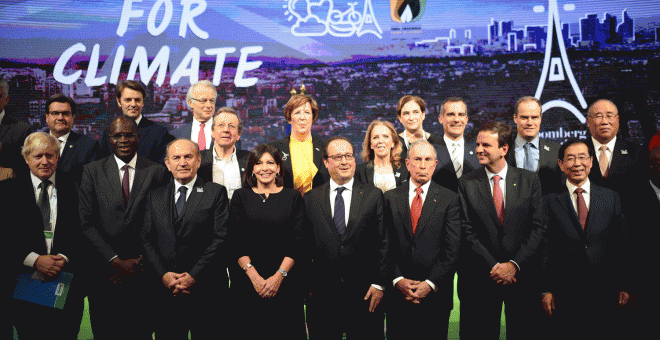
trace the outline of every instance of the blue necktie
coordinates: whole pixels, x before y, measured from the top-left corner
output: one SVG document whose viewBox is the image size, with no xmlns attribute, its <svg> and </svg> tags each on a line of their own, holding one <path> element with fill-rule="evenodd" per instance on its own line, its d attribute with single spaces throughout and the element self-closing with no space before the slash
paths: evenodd
<svg viewBox="0 0 660 340">
<path fill-rule="evenodd" d="M 347 188 L 344 187 L 339 187 L 336 189 L 337 193 L 335 200 L 334 211 L 334 215 L 333 219 L 336 226 L 339 234 L 342 235 L 344 234 L 346 225 L 345 224 L 345 206 L 344 201 L 342 196 L 342 192 Z"/>
<path fill-rule="evenodd" d="M 178 200 L 177 198 L 176 204 L 177 216 L 180 216 L 182 211 L 185 204 L 186 199 L 187 187 L 183 186 L 181 186 L 178 190 L 180 194 Z"/>
<path fill-rule="evenodd" d="M 528 142 L 528 143 L 524 144 L 525 157 L 524 168 L 525 169 L 530 171 L 534 171 L 534 163 L 533 156 L 531 150 L 533 146 L 532 144 Z"/>
</svg>

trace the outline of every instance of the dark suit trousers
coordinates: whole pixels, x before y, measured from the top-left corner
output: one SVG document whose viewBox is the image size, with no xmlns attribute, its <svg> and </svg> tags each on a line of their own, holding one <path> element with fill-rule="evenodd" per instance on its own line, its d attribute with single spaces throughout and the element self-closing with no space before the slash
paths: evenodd
<svg viewBox="0 0 660 340">
<path fill-rule="evenodd" d="M 152 301 L 144 279 L 144 273 L 138 273 L 121 283 L 114 283 L 110 281 L 108 276 L 104 275 L 95 276 L 90 278 L 90 287 L 88 298 L 90 321 L 95 340 L 137 339 L 135 340 L 152 339 L 153 327 L 153 318 L 147 311 Z"/>
<path fill-rule="evenodd" d="M 447 339 L 449 318 L 451 310 L 445 305 L 438 304 L 436 292 L 432 292 L 418 304 L 414 304 L 410 301 L 406 301 L 404 296 L 397 288 L 390 288 L 388 294 L 391 294 L 387 298 L 387 340 L 394 340 L 423 339 Z"/>
<path fill-rule="evenodd" d="M 480 283 L 468 292 L 463 292 L 460 296 L 460 340 L 478 340 L 499 339 L 500 331 L 500 324 L 503 301 L 505 308 L 506 332 L 508 340 L 526 339 L 535 339 L 539 330 L 537 326 L 542 312 L 540 293 L 532 289 L 530 285 L 526 285 L 519 279 L 517 283 L 505 286 L 498 285 L 494 282 L 487 282 L 487 285 Z M 459 272 L 459 287 L 461 278 Z"/>
<path fill-rule="evenodd" d="M 343 283 L 328 291 L 321 290 L 312 292 L 312 298 L 308 299 L 307 313 L 313 321 L 313 327 L 310 331 L 310 340 L 341 340 L 344 332 L 347 340 L 384 340 L 384 319 L 383 308 L 380 304 L 374 313 L 369 312 L 370 299 L 365 301 L 364 297 L 369 289 L 369 285 L 362 286 L 358 289 L 348 287 Z"/>
<path fill-rule="evenodd" d="M 554 293 L 556 310 L 553 313 L 552 320 L 553 339 L 623 339 L 627 337 L 621 337 L 622 323 L 622 315 L 621 310 L 618 306 L 618 292 L 612 290 L 608 293 L 600 292 L 594 294 L 586 290 L 577 289 L 573 294 Z"/>
</svg>

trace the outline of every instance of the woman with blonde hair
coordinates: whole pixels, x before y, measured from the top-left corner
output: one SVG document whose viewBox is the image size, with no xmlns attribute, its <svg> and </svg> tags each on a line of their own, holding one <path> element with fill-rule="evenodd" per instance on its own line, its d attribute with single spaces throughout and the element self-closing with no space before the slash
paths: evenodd
<svg viewBox="0 0 660 340">
<path fill-rule="evenodd" d="M 364 162 L 356 167 L 355 178 L 359 181 L 376 186 L 384 192 L 397 187 L 408 180 L 409 174 L 401 157 L 402 147 L 401 143 L 392 124 L 386 121 L 376 120 L 369 125 L 363 142 L 361 156 Z"/>
</svg>

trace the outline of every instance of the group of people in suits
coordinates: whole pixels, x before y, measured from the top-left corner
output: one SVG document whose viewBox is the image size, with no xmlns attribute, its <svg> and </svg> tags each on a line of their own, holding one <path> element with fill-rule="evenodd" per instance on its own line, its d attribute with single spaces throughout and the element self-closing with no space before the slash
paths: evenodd
<svg viewBox="0 0 660 340">
<path fill-rule="evenodd" d="M 124 113 L 111 122 L 100 142 L 73 132 L 76 104 L 65 95 L 55 95 L 46 102 L 47 131 L 20 137 L 25 172 L 0 183 L 1 194 L 0 215 L 7 217 L 9 237 L 12 274 L 29 273 L 48 281 L 66 271 L 75 275 L 62 311 L 12 299 L 13 321 L 20 339 L 36 339 L 57 334 L 59 338 L 76 338 L 82 316 L 83 299 L 86 295 L 95 339 L 152 339 L 198 338 L 261 338 L 279 331 L 291 338 L 334 339 L 384 339 L 383 324 L 387 313 L 387 338 L 397 339 L 447 334 L 454 289 L 454 274 L 458 272 L 458 296 L 461 302 L 460 335 L 462 339 L 499 338 L 502 303 L 506 306 L 507 338 L 579 337 L 620 332 L 616 318 L 648 317 L 656 299 L 640 259 L 657 255 L 643 247 L 631 248 L 635 241 L 649 246 L 648 233 L 639 228 L 650 221 L 660 199 L 660 149 L 653 150 L 647 160 L 641 148 L 617 137 L 619 117 L 615 104 L 608 100 L 598 100 L 588 108 L 587 124 L 591 135 L 585 140 L 568 140 L 562 145 L 538 138 L 542 117 L 541 104 L 533 97 L 522 97 L 514 106 L 517 134 L 505 123 L 493 122 L 479 125 L 475 142 L 465 138 L 469 107 L 463 99 L 452 96 L 442 103 L 438 119 L 444 130 L 441 137 L 422 130 L 427 107 L 422 98 L 406 95 L 398 102 L 397 117 L 406 129 L 398 135 L 390 122 L 376 120 L 369 125 L 362 146 L 362 163 L 357 166 L 355 145 L 340 135 L 324 141 L 310 132 L 320 110 L 312 96 L 294 95 L 284 107 L 284 116 L 292 128 L 290 137 L 246 151 L 236 147 L 244 125 L 234 108 L 214 109 L 218 93 L 209 81 L 192 84 L 186 98 L 194 120 L 171 133 L 141 115 L 147 93 L 139 82 L 125 81 L 117 85 L 117 103 Z M 34 317 L 55 321 L 47 327 L 34 327 Z M 6 142 L 7 152 L 16 148 L 15 142 Z"/>
</svg>

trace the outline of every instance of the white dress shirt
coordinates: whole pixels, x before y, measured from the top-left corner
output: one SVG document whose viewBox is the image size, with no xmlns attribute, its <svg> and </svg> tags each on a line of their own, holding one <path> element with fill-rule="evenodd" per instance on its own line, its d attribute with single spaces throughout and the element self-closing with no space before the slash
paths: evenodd
<svg viewBox="0 0 660 340">
<path fill-rule="evenodd" d="M 124 170 L 122 168 L 125 164 L 129 165 L 129 194 L 131 190 L 132 192 L 132 187 L 135 175 L 135 170 L 137 159 L 137 154 L 134 156 L 130 162 L 126 163 L 125 163 L 115 155 L 114 156 L 118 166 L 120 184 L 120 188 L 121 187 L 124 174 Z"/>
<path fill-rule="evenodd" d="M 524 145 L 529 143 L 519 135 L 517 135 L 514 142 L 514 151 L 516 162 L 517 168 L 524 168 L 525 164 L 525 154 Z M 538 171 L 540 156 L 540 151 L 539 147 L 540 145 L 540 141 L 538 135 L 530 142 L 532 145 L 530 151 L 533 158 L 532 162 L 533 166 L 533 171 L 537 172 Z"/>
<path fill-rule="evenodd" d="M 5 110 L 3 109 L 1 113 L 0 111 L 0 124 L 1 124 L 3 119 L 5 115 Z"/>
<path fill-rule="evenodd" d="M 505 163 L 505 165 L 503 169 L 498 173 L 493 173 L 488 170 L 488 168 L 485 168 L 487 176 L 488 176 L 490 189 L 490 196 L 492 199 L 494 181 L 493 178 L 495 175 L 499 175 L 501 177 L 499 181 L 499 185 L 501 189 L 503 196 L 503 204 L 505 208 L 506 206 L 506 178 L 508 171 L 508 164 Z"/>
<path fill-rule="evenodd" d="M 220 184 L 226 187 L 228 193 L 228 197 L 231 201 L 234 191 L 242 187 L 240 168 L 237 158 L 237 150 L 234 146 L 234 151 L 226 160 L 219 157 L 214 146 L 212 153 L 213 155 L 213 165 L 212 170 L 213 182 Z"/>
<path fill-rule="evenodd" d="M 197 179 L 197 175 L 195 175 L 195 176 L 191 181 L 186 184 L 182 184 L 177 180 L 174 181 L 174 194 L 175 192 L 174 200 L 175 202 L 179 199 L 180 195 L 179 188 L 183 186 L 187 188 L 186 194 L 185 201 L 187 201 L 192 192 L 195 183 Z"/>
<path fill-rule="evenodd" d="M 210 119 L 205 123 L 204 132 L 206 145 L 205 146 L 206 150 L 210 148 L 212 140 L 212 135 L 211 137 L 213 121 L 214 120 Z M 201 128 L 201 122 L 195 119 L 192 120 L 191 135 L 190 137 L 193 142 L 198 143 L 199 132 Z"/>
<path fill-rule="evenodd" d="M 462 175 L 464 167 L 465 138 L 462 135 L 459 140 L 454 141 L 445 135 L 443 135 L 443 138 L 447 147 L 448 152 L 453 166 L 453 161 L 451 158 L 452 152 L 454 148 L 454 144 L 458 143 L 458 147 L 457 151 L 456 160 L 460 163 L 461 167 L 461 171 L 456 174 L 459 179 Z"/>
<path fill-rule="evenodd" d="M 656 187 L 653 182 L 649 180 L 649 184 L 650 183 L 652 187 L 655 192 L 658 199 L 660 202 L 660 188 Z"/>
</svg>

